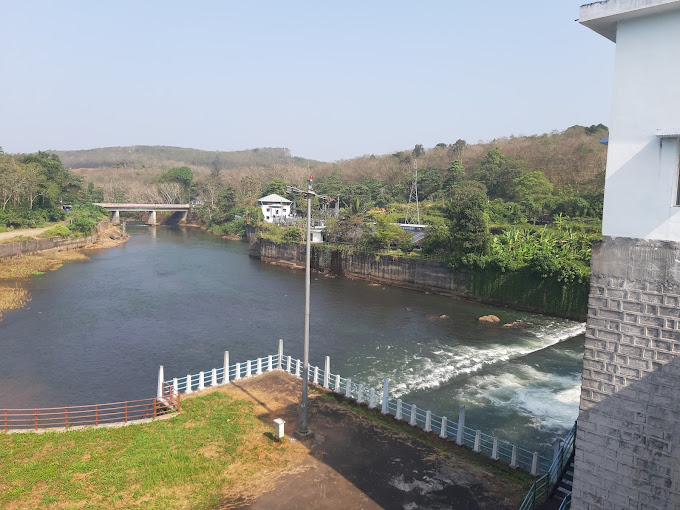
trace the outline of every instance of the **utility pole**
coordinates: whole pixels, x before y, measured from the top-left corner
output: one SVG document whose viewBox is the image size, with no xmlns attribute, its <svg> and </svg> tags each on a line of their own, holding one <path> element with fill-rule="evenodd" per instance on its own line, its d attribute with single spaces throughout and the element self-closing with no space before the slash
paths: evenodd
<svg viewBox="0 0 680 510">
<path fill-rule="evenodd" d="M 303 365 L 302 382 L 302 393 L 298 426 L 294 434 L 301 439 L 310 438 L 313 434 L 308 425 L 307 409 L 308 399 L 309 359 L 309 326 L 310 304 L 310 282 L 311 278 L 310 261 L 311 229 L 311 201 L 313 197 L 317 197 L 325 201 L 329 201 L 329 197 L 316 194 L 312 189 L 313 177 L 310 175 L 307 185 L 307 190 L 302 190 L 294 186 L 286 186 L 285 194 L 295 193 L 301 195 L 303 199 L 307 200 L 306 252 L 305 297 L 304 330 Z"/>
<path fill-rule="evenodd" d="M 409 200 L 405 217 L 405 224 L 412 224 L 414 219 L 414 212 L 411 207 L 415 207 L 415 223 L 420 224 L 419 204 L 418 195 L 417 185 L 418 173 L 417 161 L 414 157 L 414 171 L 412 185 L 410 191 Z"/>
</svg>

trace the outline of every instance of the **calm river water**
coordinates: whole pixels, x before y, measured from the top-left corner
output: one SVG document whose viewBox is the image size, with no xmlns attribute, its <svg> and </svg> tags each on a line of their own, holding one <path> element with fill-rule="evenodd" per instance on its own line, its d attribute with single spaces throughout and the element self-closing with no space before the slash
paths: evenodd
<svg viewBox="0 0 680 510">
<path fill-rule="evenodd" d="M 24 309 L 6 312 L 0 325 L 0 408 L 48 407 L 145 398 L 155 394 L 158 365 L 164 364 L 166 379 L 221 365 L 223 350 L 230 350 L 232 363 L 276 352 L 279 337 L 284 339 L 285 353 L 301 358 L 303 330 L 304 272 L 268 265 L 248 257 L 246 243 L 225 241 L 194 228 L 129 226 L 130 239 L 124 246 L 92 253 L 91 261 L 71 264 L 33 279 L 28 288 L 33 299 Z M 459 301 L 432 295 L 341 278 L 330 279 L 312 275 L 310 362 L 322 366 L 324 356 L 331 356 L 332 372 L 379 387 L 384 376 L 390 377 L 393 394 L 456 420 L 459 403 L 468 406 L 466 424 L 532 449 L 539 447 L 549 453 L 552 437 L 563 435 L 577 417 L 583 345 L 583 323 Z M 521 328 L 505 328 L 477 322 L 479 315 L 496 314 L 505 322 L 524 320 L 532 325 Z"/>
</svg>

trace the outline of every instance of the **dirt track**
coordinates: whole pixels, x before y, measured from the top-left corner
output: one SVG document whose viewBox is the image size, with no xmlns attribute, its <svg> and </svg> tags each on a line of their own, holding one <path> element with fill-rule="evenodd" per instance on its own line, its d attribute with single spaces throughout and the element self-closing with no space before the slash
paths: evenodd
<svg viewBox="0 0 680 510">
<path fill-rule="evenodd" d="M 237 493 L 226 494 L 220 508 L 228 509 L 367 509 L 507 509 L 516 508 L 524 490 L 517 485 L 426 444 L 408 435 L 377 423 L 319 394 L 311 394 L 309 406 L 309 423 L 315 437 L 303 443 L 306 452 L 282 473 L 271 473 L 275 480 L 259 492 L 256 487 L 241 487 Z M 285 373 L 276 372 L 240 381 L 214 391 L 224 391 L 240 399 L 249 399 L 257 403 L 262 411 L 258 418 L 271 424 L 273 419 L 279 417 L 286 421 L 286 441 L 290 441 L 298 418 L 301 381 Z"/>
</svg>

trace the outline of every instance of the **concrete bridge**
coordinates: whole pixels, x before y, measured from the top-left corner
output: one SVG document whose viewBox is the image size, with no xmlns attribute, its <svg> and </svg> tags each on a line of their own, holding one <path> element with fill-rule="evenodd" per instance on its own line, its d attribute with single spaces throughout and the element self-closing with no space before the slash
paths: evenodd
<svg viewBox="0 0 680 510">
<path fill-rule="evenodd" d="M 112 213 L 111 222 L 114 224 L 120 224 L 120 211 L 135 211 L 148 212 L 149 216 L 147 220 L 147 224 L 153 225 L 157 224 L 156 215 L 156 211 L 182 212 L 180 223 L 186 223 L 188 213 L 191 208 L 191 204 L 144 204 L 122 203 L 96 203 L 94 204 L 106 209 Z"/>
</svg>

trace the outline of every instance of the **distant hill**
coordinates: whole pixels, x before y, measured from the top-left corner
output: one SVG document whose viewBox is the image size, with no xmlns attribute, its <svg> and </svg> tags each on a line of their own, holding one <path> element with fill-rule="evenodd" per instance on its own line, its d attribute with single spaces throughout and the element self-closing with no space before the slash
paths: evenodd
<svg viewBox="0 0 680 510">
<path fill-rule="evenodd" d="M 137 146 L 96 148 L 98 149 L 67 151 L 55 151 L 63 163 L 68 167 L 75 170 L 81 169 L 114 168 L 152 168 L 165 167 L 169 164 L 182 166 L 227 169 L 247 167 L 267 167 L 275 164 L 296 162 L 300 163 L 307 161 L 300 158 L 292 158 L 287 148 L 257 148 L 249 150 L 235 151 L 213 151 L 167 146 L 148 146 L 141 145 Z"/>
</svg>

